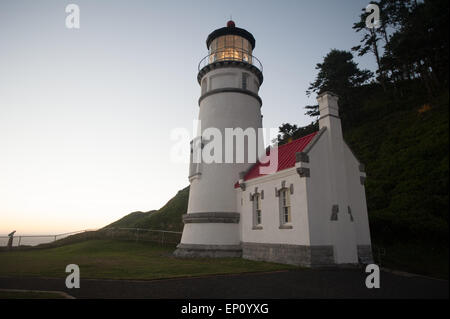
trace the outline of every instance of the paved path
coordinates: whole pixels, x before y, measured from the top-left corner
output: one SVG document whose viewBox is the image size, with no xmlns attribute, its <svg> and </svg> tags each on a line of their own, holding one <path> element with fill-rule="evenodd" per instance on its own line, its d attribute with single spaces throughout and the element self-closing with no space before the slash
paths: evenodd
<svg viewBox="0 0 450 319">
<path fill-rule="evenodd" d="M 77 298 L 193 298 L 258 299 L 287 298 L 291 299 L 308 298 L 448 298 L 448 281 L 416 276 L 401 275 L 388 272 L 382 272 L 380 277 L 381 289 L 367 289 L 365 285 L 366 274 L 360 270 L 354 269 L 335 269 L 329 270 L 303 269 L 299 270 L 232 275 L 226 275 L 145 281 L 81 279 L 80 289 L 66 289 L 64 278 L 35 278 L 30 277 L 12 278 L 0 277 L 0 288 L 7 289 L 22 289 L 63 291 Z"/>
</svg>

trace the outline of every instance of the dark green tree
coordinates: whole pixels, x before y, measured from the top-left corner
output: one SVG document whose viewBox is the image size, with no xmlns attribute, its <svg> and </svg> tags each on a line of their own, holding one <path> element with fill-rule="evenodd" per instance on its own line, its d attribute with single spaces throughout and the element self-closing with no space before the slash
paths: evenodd
<svg viewBox="0 0 450 319">
<path fill-rule="evenodd" d="M 429 0 L 400 9 L 401 14 L 391 15 L 398 20 L 397 24 L 399 27 L 392 36 L 386 46 L 386 50 L 381 60 L 381 68 L 389 75 L 391 82 L 396 82 L 416 79 L 420 79 L 430 96 L 448 85 L 448 72 L 449 38 L 448 30 L 449 12 L 448 1 L 440 0 Z"/>
<path fill-rule="evenodd" d="M 379 42 L 381 39 L 380 35 L 375 28 L 366 28 L 366 18 L 368 14 L 363 9 L 363 12 L 360 16 L 360 21 L 354 23 L 353 28 L 358 32 L 362 32 L 363 34 L 362 38 L 360 41 L 361 44 L 352 48 L 352 51 L 358 52 L 358 56 L 363 56 L 370 52 L 375 56 L 378 69 L 377 70 L 378 75 L 377 79 L 379 80 L 382 85 L 384 85 L 384 75 L 381 68 L 381 57 L 380 53 Z M 385 30 L 384 25 L 379 29 Z M 384 33 L 386 40 L 387 38 L 387 33 Z"/>
<path fill-rule="evenodd" d="M 346 111 L 350 111 L 352 105 L 351 96 L 352 89 L 360 86 L 367 82 L 373 75 L 369 70 L 360 70 L 357 65 L 353 60 L 353 56 L 350 52 L 333 49 L 325 56 L 323 62 L 316 65 L 318 72 L 317 76 L 314 82 L 311 83 L 306 93 L 309 97 L 313 93 L 319 94 L 325 91 L 332 91 L 340 97 L 340 103 L 341 115 L 345 116 Z M 309 105 L 304 108 L 307 110 L 306 114 L 314 117 L 319 115 L 318 109 L 318 105 Z"/>
<path fill-rule="evenodd" d="M 277 141 L 279 145 L 286 144 L 290 139 L 294 140 L 303 137 L 312 133 L 318 130 L 318 123 L 319 122 L 315 121 L 306 126 L 302 127 L 298 127 L 296 124 L 292 125 L 288 123 L 283 123 L 279 128 L 279 133 L 277 137 Z"/>
<path fill-rule="evenodd" d="M 378 1 L 371 1 L 370 4 L 375 4 L 379 7 L 380 13 L 379 27 L 373 28 L 368 28 L 366 25 L 366 20 L 369 14 L 364 7 L 358 21 L 352 27 L 355 31 L 362 34 L 362 38 L 359 45 L 353 47 L 352 50 L 357 52 L 360 57 L 370 52 L 374 55 L 377 65 L 377 79 L 380 83 L 386 92 L 386 88 L 387 74 L 390 70 L 383 67 L 382 62 L 383 52 L 386 53 L 389 49 L 388 45 L 390 41 L 390 37 L 388 34 L 388 29 L 395 31 L 403 25 L 407 19 L 410 8 L 414 6 L 413 1 L 409 0 L 382 0 Z"/>
</svg>

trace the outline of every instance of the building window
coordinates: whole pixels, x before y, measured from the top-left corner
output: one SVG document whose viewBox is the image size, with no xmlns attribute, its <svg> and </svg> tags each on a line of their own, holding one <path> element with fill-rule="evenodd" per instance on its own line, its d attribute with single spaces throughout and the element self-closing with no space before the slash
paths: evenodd
<svg viewBox="0 0 450 319">
<path fill-rule="evenodd" d="M 255 194 L 255 199 L 254 199 L 256 207 L 256 225 L 260 225 L 261 223 L 261 198 L 260 194 Z"/>
<path fill-rule="evenodd" d="M 262 211 L 261 200 L 262 198 L 261 193 L 256 193 L 252 195 L 253 207 L 253 229 L 262 229 Z"/>
<path fill-rule="evenodd" d="M 284 188 L 280 190 L 280 196 L 281 220 L 282 224 L 287 224 L 291 223 L 291 217 L 290 196 L 290 191 L 288 188 Z"/>
</svg>

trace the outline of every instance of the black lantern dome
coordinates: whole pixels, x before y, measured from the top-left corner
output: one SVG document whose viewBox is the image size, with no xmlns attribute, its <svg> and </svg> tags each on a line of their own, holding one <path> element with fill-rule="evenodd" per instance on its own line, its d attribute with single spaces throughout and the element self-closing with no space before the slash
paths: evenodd
<svg viewBox="0 0 450 319">
<path fill-rule="evenodd" d="M 255 39 L 251 33 L 244 29 L 236 27 L 234 21 L 231 20 L 227 22 L 227 26 L 222 28 L 217 29 L 208 35 L 210 36 L 207 37 L 206 43 L 208 50 L 210 50 L 211 42 L 220 37 L 228 35 L 231 36 L 233 35 L 245 39 L 250 45 L 252 51 L 255 47 Z"/>
</svg>

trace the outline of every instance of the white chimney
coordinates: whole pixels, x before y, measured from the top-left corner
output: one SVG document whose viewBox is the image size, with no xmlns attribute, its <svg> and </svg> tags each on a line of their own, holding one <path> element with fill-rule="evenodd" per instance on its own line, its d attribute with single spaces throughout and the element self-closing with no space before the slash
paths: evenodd
<svg viewBox="0 0 450 319">
<path fill-rule="evenodd" d="M 326 91 L 317 96 L 317 100 L 319 104 L 319 110 L 320 114 L 319 123 L 319 129 L 326 127 L 333 139 L 337 138 L 342 140 L 342 132 L 341 121 L 339 115 L 338 96 L 332 92 Z"/>
</svg>

